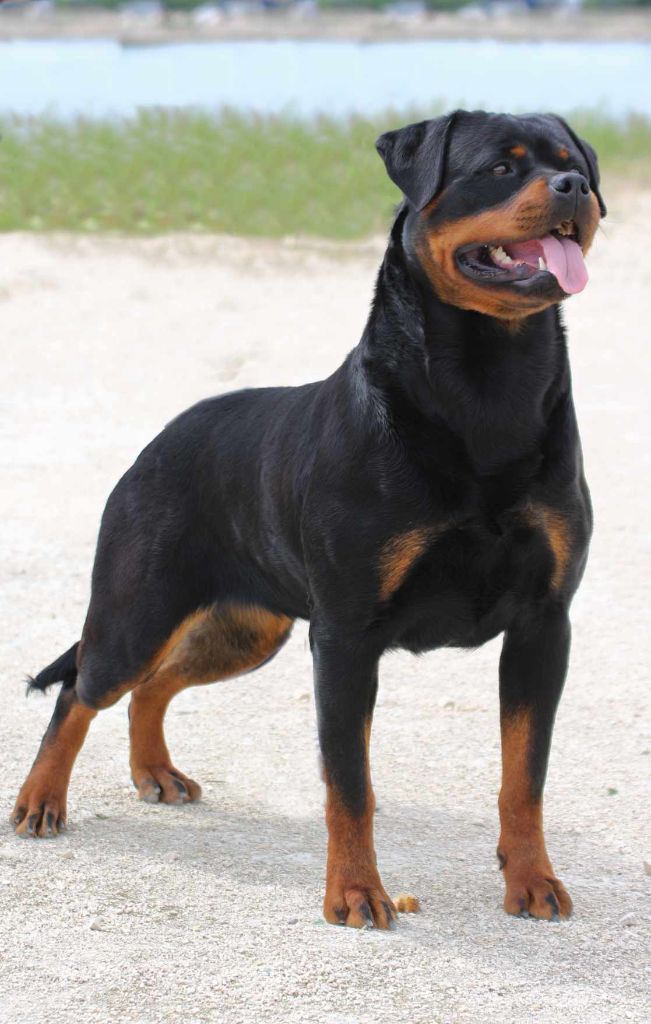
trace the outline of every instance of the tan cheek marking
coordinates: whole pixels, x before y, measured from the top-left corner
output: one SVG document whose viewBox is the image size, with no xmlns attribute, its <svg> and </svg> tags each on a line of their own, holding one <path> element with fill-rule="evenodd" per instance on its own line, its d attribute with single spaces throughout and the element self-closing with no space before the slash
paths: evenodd
<svg viewBox="0 0 651 1024">
<path fill-rule="evenodd" d="M 416 252 L 425 271 L 442 301 L 463 308 L 473 309 L 491 316 L 510 321 L 524 317 L 548 306 L 551 302 L 534 297 L 526 298 L 513 293 L 507 288 L 488 289 L 474 283 L 463 275 L 457 267 L 454 254 L 461 246 L 470 242 L 481 244 L 507 239 L 515 240 L 533 237 L 547 228 L 549 221 L 550 192 L 545 178 L 538 178 L 507 202 L 478 214 L 445 223 L 433 231 L 428 229 L 428 219 L 432 209 L 426 208 L 422 216 L 422 231 L 416 241 Z"/>
<path fill-rule="evenodd" d="M 425 550 L 431 538 L 437 531 L 421 528 L 412 530 L 392 538 L 385 544 L 380 557 L 380 600 L 385 601 L 399 588 L 413 564 Z"/>
<path fill-rule="evenodd" d="M 518 237 L 528 235 L 539 227 L 546 227 L 549 219 L 550 194 L 547 182 L 544 178 L 538 178 L 529 185 L 522 189 L 508 201 L 476 214 L 447 222 L 428 234 L 427 238 L 430 248 L 450 250 L 456 250 L 460 245 L 470 242 L 480 244 L 505 239 L 514 240 Z"/>
<path fill-rule="evenodd" d="M 590 197 L 590 202 L 591 206 L 590 213 L 590 219 L 582 231 L 581 246 L 584 255 L 586 255 L 592 245 L 601 217 L 601 213 L 597 198 L 591 190 Z"/>
<path fill-rule="evenodd" d="M 543 506 L 532 506 L 528 512 L 529 521 L 535 526 L 542 529 L 545 534 L 554 558 L 555 566 L 551 581 L 551 588 L 556 591 L 562 586 L 568 566 L 571 553 L 571 541 L 569 528 L 567 522 L 559 511 Z"/>
<path fill-rule="evenodd" d="M 425 218 L 429 217 L 438 207 L 446 196 L 448 189 L 444 188 L 441 192 L 430 201 L 423 209 L 421 216 Z"/>
</svg>

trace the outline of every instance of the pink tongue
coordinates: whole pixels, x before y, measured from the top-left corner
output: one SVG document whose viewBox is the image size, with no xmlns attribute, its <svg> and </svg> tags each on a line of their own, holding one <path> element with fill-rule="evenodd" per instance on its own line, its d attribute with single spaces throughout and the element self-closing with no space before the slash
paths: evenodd
<svg viewBox="0 0 651 1024">
<path fill-rule="evenodd" d="M 540 256 L 544 259 L 548 269 L 557 279 L 564 292 L 568 294 L 574 294 L 583 290 L 588 280 L 588 273 L 584 262 L 581 248 L 576 242 L 564 237 L 559 238 L 550 234 L 542 238 L 525 242 L 509 244 L 506 248 L 511 258 L 516 262 L 523 262 L 538 270 Z"/>
</svg>

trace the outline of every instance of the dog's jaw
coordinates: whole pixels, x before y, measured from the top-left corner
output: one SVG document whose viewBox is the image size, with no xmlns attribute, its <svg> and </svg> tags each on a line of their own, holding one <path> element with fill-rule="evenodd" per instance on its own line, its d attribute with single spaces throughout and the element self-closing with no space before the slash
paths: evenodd
<svg viewBox="0 0 651 1024">
<path fill-rule="evenodd" d="M 539 176 L 505 203 L 471 216 L 438 222 L 436 202 L 412 219 L 409 245 L 436 294 L 445 303 L 511 322 L 521 320 L 564 300 L 570 290 L 581 290 L 570 285 L 567 292 L 546 265 L 533 268 L 524 261 L 510 260 L 507 250 L 510 245 L 514 254 L 523 243 L 537 240 L 542 253 L 556 239 L 549 240 L 551 231 L 558 231 L 565 222 L 558 213 L 545 176 Z M 577 232 L 582 255 L 588 253 L 599 221 L 598 199 L 591 192 L 589 200 L 577 218 Z M 489 253 L 485 273 L 467 257 L 483 248 Z"/>
</svg>

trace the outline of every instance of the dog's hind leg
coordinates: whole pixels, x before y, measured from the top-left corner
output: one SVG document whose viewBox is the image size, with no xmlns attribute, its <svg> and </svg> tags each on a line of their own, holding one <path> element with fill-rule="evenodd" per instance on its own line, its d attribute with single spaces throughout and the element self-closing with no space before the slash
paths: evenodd
<svg viewBox="0 0 651 1024">
<path fill-rule="evenodd" d="M 163 721 L 169 703 L 176 694 L 185 688 L 235 676 L 254 670 L 271 659 L 289 636 L 292 620 L 281 614 L 272 613 L 260 607 L 239 605 L 217 605 L 192 616 L 177 630 L 166 647 L 165 657 L 153 676 L 133 690 L 130 707 L 130 762 L 132 778 L 140 799 L 153 803 L 178 804 L 198 800 L 201 794 L 200 786 L 174 767 L 164 738 Z"/>
<path fill-rule="evenodd" d="M 141 799 L 150 803 L 161 802 L 175 804 L 199 800 L 201 794 L 201 787 L 173 766 L 164 735 L 163 719 L 171 699 L 190 684 L 183 678 L 168 677 L 162 681 L 155 677 L 150 681 L 136 688 L 132 695 L 129 710 L 130 759 L 131 777 Z"/>
<path fill-rule="evenodd" d="M 253 605 L 220 604 L 195 612 L 185 618 L 153 655 L 134 670 L 124 662 L 121 669 L 112 649 L 87 638 L 82 647 L 79 672 L 73 684 L 72 675 L 60 693 L 53 716 L 33 766 L 20 791 L 12 816 L 17 834 L 35 837 L 54 835 L 65 825 L 67 792 L 72 769 L 91 722 L 99 709 L 110 707 L 129 691 L 134 691 L 130 712 L 131 764 L 132 777 L 142 799 L 173 803 L 199 799 L 200 787 L 173 767 L 163 734 L 163 718 L 171 697 L 186 687 L 239 675 L 258 668 L 272 657 L 291 633 L 292 619 Z M 119 635 L 115 642 L 119 649 Z"/>
<path fill-rule="evenodd" d="M 42 838 L 51 835 L 55 835 L 66 825 L 67 790 L 75 759 L 85 739 L 90 724 L 97 711 L 81 704 L 78 699 L 74 687 L 64 687 L 59 694 L 52 717 L 31 770 L 19 793 L 12 816 L 17 835 Z"/>
</svg>

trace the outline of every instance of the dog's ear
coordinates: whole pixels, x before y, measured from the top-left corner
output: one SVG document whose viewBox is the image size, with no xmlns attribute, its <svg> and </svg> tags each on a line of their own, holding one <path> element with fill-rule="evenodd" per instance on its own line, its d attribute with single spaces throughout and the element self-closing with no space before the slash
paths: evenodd
<svg viewBox="0 0 651 1024">
<path fill-rule="evenodd" d="M 596 152 L 588 142 L 578 137 L 564 119 L 557 115 L 552 115 L 557 122 L 560 123 L 580 151 L 588 166 L 589 172 L 589 180 L 590 188 L 596 195 L 599 205 L 601 216 L 605 217 L 607 213 L 607 209 L 599 189 L 600 179 L 597 156 Z"/>
<path fill-rule="evenodd" d="M 422 210 L 440 191 L 444 175 L 447 151 L 457 111 L 445 116 L 412 124 L 400 129 L 385 133 L 376 140 L 376 147 L 384 162 L 389 176 L 418 211 Z"/>
</svg>

